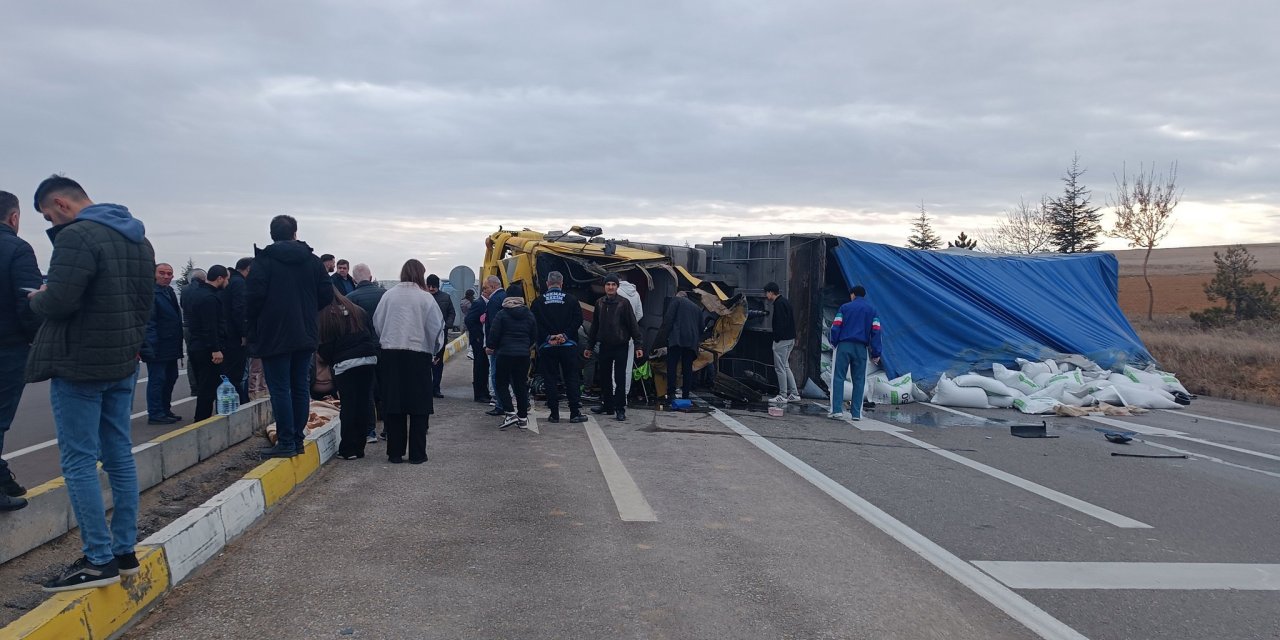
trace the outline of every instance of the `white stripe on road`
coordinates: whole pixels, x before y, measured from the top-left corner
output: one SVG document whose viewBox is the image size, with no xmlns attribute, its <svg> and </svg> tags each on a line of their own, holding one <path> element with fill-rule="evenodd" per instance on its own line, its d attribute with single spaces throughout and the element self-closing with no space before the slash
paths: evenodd
<svg viewBox="0 0 1280 640">
<path fill-rule="evenodd" d="M 912 437 L 901 432 L 884 429 L 890 435 L 997 479 L 1077 511 L 1121 528 L 1152 528 L 1152 526 L 1055 490 L 976 461 Z M 865 419 L 861 422 L 877 423 Z"/>
<path fill-rule="evenodd" d="M 1229 420 L 1207 416 L 1185 412 L 1180 410 L 1163 409 L 1161 411 L 1173 414 L 1181 415 L 1194 418 L 1222 423 L 1258 430 L 1266 431 L 1276 433 L 1280 433 L 1280 429 L 1255 425 Z"/>
<path fill-rule="evenodd" d="M 144 377 L 137 380 L 137 384 L 142 384 L 148 381 L 150 377 Z M 184 369 L 178 371 L 178 376 L 185 375 L 188 371 Z"/>
<path fill-rule="evenodd" d="M 942 571 L 1046 640 L 1086 640 L 1084 636 L 1011 590 L 833 480 L 819 472 L 718 409 L 712 409 L 713 416 L 762 451 L 794 472 L 862 518 L 917 554 Z"/>
<path fill-rule="evenodd" d="M 1280 590 L 1280 564 L 1174 563 L 1106 562 L 1042 562 L 974 561 L 973 564 L 1009 587 L 1015 589 L 1097 589 L 1194 590 L 1249 590 L 1272 591 Z"/>
<path fill-rule="evenodd" d="M 1280 473 L 1259 469 L 1231 462 L 1212 456 L 1181 449 L 1144 439 L 1140 440 L 1145 445 L 1185 455 L 1191 458 L 1196 458 L 1205 460 L 1231 467 L 1261 474 L 1276 478 L 1280 478 Z"/>
<path fill-rule="evenodd" d="M 926 402 L 920 404 L 952 413 L 958 415 L 979 420 L 985 422 L 992 422 L 987 418 L 964 412 L 953 408 Z"/>
<path fill-rule="evenodd" d="M 1176 431 L 1133 423 L 1129 423 L 1104 417 L 1085 416 L 1085 419 L 1121 429 L 1147 435 L 1170 437 L 1245 454 L 1280 462 L 1280 456 L 1270 454 L 1219 443 L 1199 438 L 1192 437 Z"/>
<path fill-rule="evenodd" d="M 29 453 L 37 451 L 56 445 L 58 440 L 53 439 L 41 443 L 11 452 L 2 456 L 3 460 L 7 461 Z M 171 404 L 175 406 L 196 400 L 194 396 L 174 401 Z M 148 412 L 144 411 L 132 415 L 130 420 L 135 420 L 141 417 L 148 415 Z"/>
<path fill-rule="evenodd" d="M 600 427 L 593 418 L 589 417 L 588 421 L 583 424 L 609 489 L 613 497 L 622 521 L 657 522 L 657 517 L 632 477 L 625 467 Z"/>
</svg>

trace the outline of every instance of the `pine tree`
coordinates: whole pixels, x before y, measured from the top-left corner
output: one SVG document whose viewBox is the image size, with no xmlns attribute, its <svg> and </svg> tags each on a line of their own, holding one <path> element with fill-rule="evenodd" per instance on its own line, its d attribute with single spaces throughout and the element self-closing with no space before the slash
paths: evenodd
<svg viewBox="0 0 1280 640">
<path fill-rule="evenodd" d="M 923 202 L 920 204 L 920 216 L 912 225 L 914 233 L 908 239 L 907 247 L 912 249 L 927 250 L 934 250 L 941 247 L 942 240 L 932 229 Z"/>
<path fill-rule="evenodd" d="M 1091 252 L 1101 245 L 1097 238 L 1102 232 L 1101 221 L 1102 215 L 1099 207 L 1090 207 L 1090 192 L 1080 180 L 1086 170 L 1079 168 L 1079 155 L 1075 154 L 1070 168 L 1062 179 L 1064 183 L 1064 192 L 1062 196 L 1048 201 L 1048 214 L 1052 228 L 1052 243 L 1060 253 L 1072 253 Z"/>
<path fill-rule="evenodd" d="M 948 248 L 958 248 L 960 249 L 975 250 L 978 245 L 977 239 L 969 238 L 962 230 L 955 241 L 948 242 Z"/>
<path fill-rule="evenodd" d="M 180 290 L 185 289 L 190 282 L 190 274 L 195 268 L 193 261 L 190 257 L 186 264 L 182 269 L 180 275 L 175 282 Z"/>
<path fill-rule="evenodd" d="M 1247 320 L 1260 318 L 1273 319 L 1280 313 L 1280 288 L 1273 288 L 1270 292 L 1261 282 L 1252 282 L 1256 260 L 1243 245 L 1229 246 L 1225 255 L 1214 252 L 1214 260 L 1217 270 L 1214 279 L 1204 286 L 1206 297 L 1215 303 L 1220 297 L 1224 302 L 1224 310 L 1237 320 Z"/>
</svg>

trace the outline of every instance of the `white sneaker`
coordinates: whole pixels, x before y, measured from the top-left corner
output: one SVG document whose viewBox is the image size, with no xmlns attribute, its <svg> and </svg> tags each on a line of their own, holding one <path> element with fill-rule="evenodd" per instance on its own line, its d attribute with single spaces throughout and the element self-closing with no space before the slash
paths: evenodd
<svg viewBox="0 0 1280 640">
<path fill-rule="evenodd" d="M 466 354 L 466 359 L 470 360 L 474 360 L 474 358 L 473 354 L 469 352 L 469 353 Z"/>
<path fill-rule="evenodd" d="M 499 430 L 504 430 L 509 427 L 517 425 L 519 421 L 518 416 L 514 413 L 507 413 L 503 422 L 499 428 Z"/>
<path fill-rule="evenodd" d="M 780 394 L 767 401 L 771 404 L 787 404 L 788 400 L 787 396 Z"/>
<path fill-rule="evenodd" d="M 856 422 L 861 420 L 861 417 L 859 416 L 852 416 L 851 414 L 850 418 L 851 420 Z"/>
<path fill-rule="evenodd" d="M 787 395 L 787 401 L 791 403 L 797 403 L 803 401 L 800 395 L 796 393 Z"/>
<path fill-rule="evenodd" d="M 844 420 L 845 415 L 842 411 L 837 413 L 829 413 L 827 417 L 833 420 Z"/>
</svg>

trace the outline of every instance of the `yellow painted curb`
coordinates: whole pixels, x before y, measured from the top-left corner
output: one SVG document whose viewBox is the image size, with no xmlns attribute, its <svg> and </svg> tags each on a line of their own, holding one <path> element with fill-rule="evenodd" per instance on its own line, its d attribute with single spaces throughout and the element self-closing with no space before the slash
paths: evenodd
<svg viewBox="0 0 1280 640">
<path fill-rule="evenodd" d="M 0 631 L 0 640 L 68 640 L 81 638 L 94 640 L 107 638 L 121 629 L 169 588 L 169 575 L 162 548 L 138 547 L 137 552 L 141 570 L 136 576 L 123 576 L 120 583 L 101 588 L 81 590 L 57 594 Z"/>
<path fill-rule="evenodd" d="M 58 477 L 43 483 L 33 488 L 28 490 L 24 497 L 29 500 L 33 499 L 38 496 L 65 486 L 65 479 L 62 475 Z"/>
<path fill-rule="evenodd" d="M 215 415 L 215 416 L 169 432 L 160 435 L 152 439 L 151 442 L 163 442 L 169 440 L 198 429 L 202 426 L 213 422 L 221 418 L 225 418 L 227 416 L 221 416 Z"/>
<path fill-rule="evenodd" d="M 319 448 L 314 440 L 308 440 L 305 445 L 303 454 L 288 459 L 292 464 L 295 480 L 295 484 L 300 484 L 316 471 L 319 467 L 320 463 Z"/>
<path fill-rule="evenodd" d="M 262 487 L 264 496 L 265 506 L 270 507 L 291 491 L 296 483 L 294 468 L 291 459 L 278 458 L 266 461 L 245 475 L 244 479 L 258 480 Z"/>
</svg>

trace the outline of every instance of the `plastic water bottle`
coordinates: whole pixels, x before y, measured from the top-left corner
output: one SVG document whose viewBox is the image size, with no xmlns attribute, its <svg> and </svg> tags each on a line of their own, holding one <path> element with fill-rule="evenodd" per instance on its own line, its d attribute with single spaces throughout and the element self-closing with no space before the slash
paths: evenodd
<svg viewBox="0 0 1280 640">
<path fill-rule="evenodd" d="M 226 376 L 222 376 L 222 382 L 217 389 L 217 393 L 216 406 L 218 415 L 229 415 L 235 412 L 239 407 L 239 397 L 238 392 Z"/>
</svg>

